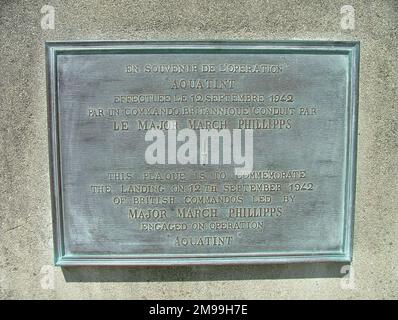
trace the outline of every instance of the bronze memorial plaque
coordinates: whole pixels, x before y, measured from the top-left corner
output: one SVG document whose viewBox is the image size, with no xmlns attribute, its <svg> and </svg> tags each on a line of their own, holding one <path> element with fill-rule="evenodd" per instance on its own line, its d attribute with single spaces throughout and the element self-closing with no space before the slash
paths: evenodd
<svg viewBox="0 0 398 320">
<path fill-rule="evenodd" d="M 47 66 L 51 176 L 56 264 L 62 266 L 85 265 L 154 265 L 272 263 L 330 261 L 350 261 L 352 253 L 352 232 L 355 185 L 359 42 L 290 41 L 278 42 L 215 42 L 51 42 L 46 44 Z"/>
</svg>

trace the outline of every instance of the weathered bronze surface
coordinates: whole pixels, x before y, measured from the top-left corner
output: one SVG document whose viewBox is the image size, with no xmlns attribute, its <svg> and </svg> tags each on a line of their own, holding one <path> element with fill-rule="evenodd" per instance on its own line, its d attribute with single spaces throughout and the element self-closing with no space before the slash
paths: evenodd
<svg viewBox="0 0 398 320">
<path fill-rule="evenodd" d="M 321 261 L 349 261 L 351 257 L 352 220 L 354 211 L 359 44 L 354 42 L 297 42 L 53 42 L 46 45 L 47 52 L 50 147 L 56 265 L 120 265 L 261 263 Z M 253 170 L 242 176 L 235 175 L 238 163 L 200 164 L 201 157 L 213 155 L 212 151 L 198 149 L 198 163 L 183 164 L 168 151 L 164 164 L 149 164 L 145 156 L 151 142 L 144 139 L 150 129 L 162 130 L 169 145 L 170 133 L 187 128 L 194 130 L 253 130 Z"/>
</svg>

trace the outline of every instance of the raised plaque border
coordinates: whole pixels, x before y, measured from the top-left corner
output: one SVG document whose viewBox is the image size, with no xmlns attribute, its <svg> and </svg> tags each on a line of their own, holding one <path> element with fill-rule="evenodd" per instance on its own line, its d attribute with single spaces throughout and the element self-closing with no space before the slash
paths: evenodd
<svg viewBox="0 0 398 320">
<path fill-rule="evenodd" d="M 50 177 L 52 204 L 54 250 L 54 261 L 56 266 L 78 266 L 97 265 L 120 266 L 157 265 L 193 265 L 256 264 L 314 262 L 350 262 L 352 258 L 353 226 L 355 197 L 357 135 L 359 76 L 359 61 L 360 43 L 355 41 L 210 41 L 57 41 L 45 43 L 47 87 Z M 198 52 L 207 53 L 212 52 L 255 53 L 285 53 L 340 54 L 349 55 L 349 80 L 347 105 L 348 117 L 347 126 L 345 132 L 345 142 L 346 148 L 345 159 L 346 167 L 344 215 L 344 238 L 342 250 L 337 252 L 307 252 L 297 253 L 282 252 L 238 254 L 186 254 L 182 255 L 160 254 L 152 255 L 148 254 L 110 255 L 65 255 L 63 233 L 63 220 L 62 179 L 60 160 L 57 80 L 57 55 L 62 54 L 95 54 L 108 52 L 121 53 L 138 53 L 159 52 L 187 53 Z"/>
</svg>

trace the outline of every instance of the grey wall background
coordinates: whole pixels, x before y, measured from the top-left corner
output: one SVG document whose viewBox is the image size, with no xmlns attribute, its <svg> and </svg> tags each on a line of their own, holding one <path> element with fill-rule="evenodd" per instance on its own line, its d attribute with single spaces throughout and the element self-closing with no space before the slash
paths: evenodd
<svg viewBox="0 0 398 320">
<path fill-rule="evenodd" d="M 240 0 L 196 1 L 101 1 L 97 0 L 51 1 L 0 1 L 0 298 L 137 298 L 205 299 L 222 298 L 242 299 L 287 298 L 398 298 L 398 144 L 397 55 L 398 1 L 333 0 L 323 1 Z M 44 42 L 48 40 L 198 40 L 221 39 L 260 40 L 281 39 L 360 40 L 361 44 L 357 196 L 355 222 L 354 257 L 350 283 L 344 276 L 345 267 L 339 264 L 310 264 L 257 266 L 147 268 L 92 268 L 60 269 L 52 266 L 52 232 L 48 164 L 47 117 Z M 55 7 L 55 30 L 42 30 L 40 9 L 45 3 Z M 348 3 L 355 8 L 355 30 L 342 30 L 340 8 Z"/>
</svg>

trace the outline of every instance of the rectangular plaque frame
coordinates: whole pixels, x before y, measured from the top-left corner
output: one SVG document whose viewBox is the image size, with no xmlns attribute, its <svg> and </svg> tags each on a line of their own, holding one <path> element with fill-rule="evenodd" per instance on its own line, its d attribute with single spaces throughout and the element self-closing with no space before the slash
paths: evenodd
<svg viewBox="0 0 398 320">
<path fill-rule="evenodd" d="M 282 263 L 303 262 L 349 262 L 352 258 L 352 241 L 355 192 L 357 129 L 359 61 L 359 42 L 307 41 L 263 41 L 245 42 L 223 41 L 195 42 L 142 42 L 120 41 L 95 41 L 91 42 L 46 42 L 47 89 L 48 95 L 48 116 L 50 168 L 55 259 L 55 264 L 59 266 L 102 265 L 170 265 L 247 264 Z M 209 53 L 233 53 L 242 55 L 254 53 L 267 54 L 286 54 L 343 55 L 347 56 L 349 61 L 348 70 L 347 100 L 346 105 L 347 119 L 344 131 L 344 142 L 345 148 L 344 159 L 345 171 L 344 196 L 343 238 L 341 247 L 335 251 L 271 252 L 237 253 L 197 254 L 193 253 L 183 254 L 115 254 L 111 253 L 97 254 L 66 254 L 65 249 L 65 238 L 63 187 L 62 182 L 63 177 L 60 136 L 58 67 L 57 60 L 60 55 L 71 54 L 132 53 L 136 54 L 147 53 L 164 53 L 178 54 L 201 53 L 205 55 Z"/>
</svg>

